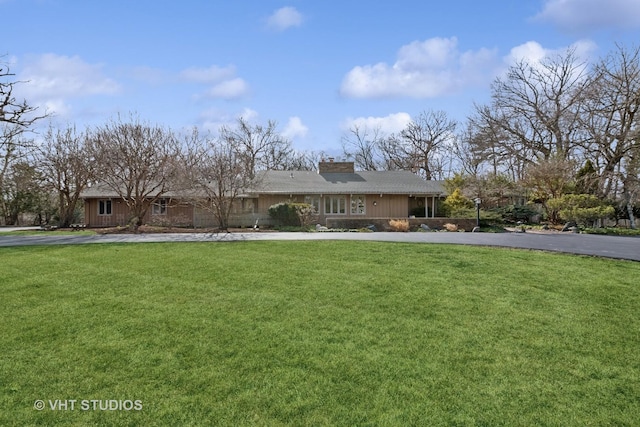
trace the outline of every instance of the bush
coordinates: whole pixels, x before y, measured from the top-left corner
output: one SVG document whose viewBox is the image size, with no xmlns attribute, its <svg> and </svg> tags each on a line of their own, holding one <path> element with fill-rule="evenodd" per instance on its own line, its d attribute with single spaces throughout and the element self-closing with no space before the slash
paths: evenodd
<svg viewBox="0 0 640 427">
<path fill-rule="evenodd" d="M 605 228 L 585 228 L 582 232 L 586 234 L 614 235 L 623 236 L 640 236 L 640 230 L 634 229 L 621 228 L 611 227 Z"/>
<path fill-rule="evenodd" d="M 303 203 L 286 202 L 282 202 L 270 206 L 268 210 L 270 217 L 277 221 L 280 225 L 297 227 L 300 226 L 308 226 L 315 217 L 315 209 L 311 205 Z"/>
<path fill-rule="evenodd" d="M 445 200 L 442 205 L 443 211 L 450 217 L 454 217 L 453 213 L 463 211 L 469 210 L 473 210 L 474 206 L 474 202 L 468 198 L 463 195 L 459 188 L 456 188 Z"/>
<path fill-rule="evenodd" d="M 389 224 L 392 230 L 398 232 L 405 232 L 409 231 L 410 225 L 409 226 L 409 221 L 405 219 L 402 219 L 396 220 L 393 219 L 389 221 Z"/>
<path fill-rule="evenodd" d="M 494 209 L 492 211 L 499 215 L 504 222 L 510 223 L 525 222 L 529 222 L 532 217 L 538 214 L 538 212 L 529 206 L 523 205 L 510 205 Z"/>
<path fill-rule="evenodd" d="M 459 231 L 458 230 L 458 226 L 455 224 L 450 223 L 446 223 L 443 227 L 444 227 L 446 231 L 453 232 Z"/>
<path fill-rule="evenodd" d="M 615 209 L 599 199 L 595 196 L 587 194 L 568 194 L 559 198 L 551 199 L 547 201 L 548 208 L 557 211 L 561 219 L 565 221 L 572 221 L 584 226 L 592 226 L 599 220 L 604 218 L 611 217 L 615 214 Z"/>
</svg>

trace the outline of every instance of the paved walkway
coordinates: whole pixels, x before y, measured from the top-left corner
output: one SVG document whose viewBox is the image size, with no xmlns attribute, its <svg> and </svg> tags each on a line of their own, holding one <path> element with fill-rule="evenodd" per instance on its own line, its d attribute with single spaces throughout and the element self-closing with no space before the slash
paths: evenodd
<svg viewBox="0 0 640 427">
<path fill-rule="evenodd" d="M 31 235 L 21 236 L 0 234 L 0 247 L 34 245 L 117 243 L 168 242 L 212 242 L 274 240 L 345 240 L 456 244 L 532 249 L 640 261 L 640 238 L 566 233 L 539 234 L 535 233 L 469 233 L 423 232 L 404 233 L 382 232 L 369 233 L 343 232 L 290 233 L 284 232 L 206 233 L 128 234 L 91 235 L 57 234 L 53 232 L 44 232 L 40 235 Z"/>
</svg>

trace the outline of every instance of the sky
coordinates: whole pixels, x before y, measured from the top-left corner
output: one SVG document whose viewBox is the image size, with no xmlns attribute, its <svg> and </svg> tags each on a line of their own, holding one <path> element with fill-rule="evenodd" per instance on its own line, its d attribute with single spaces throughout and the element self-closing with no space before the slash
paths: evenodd
<svg viewBox="0 0 640 427">
<path fill-rule="evenodd" d="M 389 133 L 400 131 L 414 117 L 427 110 L 441 110 L 462 124 L 475 106 L 489 101 L 491 82 L 503 75 L 509 66 L 522 59 L 534 61 L 572 47 L 584 61 L 594 61 L 612 52 L 617 44 L 634 48 L 640 41 L 640 0 L 459 0 L 455 1 L 401 0 L 372 2 L 361 0 L 255 0 L 251 1 L 183 0 L 179 2 L 140 0 L 0 0 L 4 34 L 0 43 L 0 59 L 22 83 L 15 88 L 16 95 L 52 115 L 45 125 L 96 127 L 122 114 L 180 131 L 195 127 L 215 134 L 222 125 L 232 126 L 239 116 L 262 126 L 275 120 L 279 132 L 291 140 L 295 148 L 340 155 L 342 139 L 354 125 Z"/>
</svg>

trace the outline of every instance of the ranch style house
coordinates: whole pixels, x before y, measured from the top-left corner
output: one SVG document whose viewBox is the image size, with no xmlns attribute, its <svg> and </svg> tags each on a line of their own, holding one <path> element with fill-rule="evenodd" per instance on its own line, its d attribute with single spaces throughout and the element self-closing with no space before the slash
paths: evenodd
<svg viewBox="0 0 640 427">
<path fill-rule="evenodd" d="M 274 224 L 268 212 L 270 206 L 287 201 L 308 203 L 314 207 L 318 217 L 317 222 L 330 227 L 363 227 L 375 220 L 410 218 L 434 218 L 438 216 L 441 201 L 446 196 L 442 181 L 427 181 L 409 171 L 354 171 L 354 162 L 339 162 L 331 160 L 319 162 L 318 171 L 262 171 L 256 188 L 246 190 L 235 202 L 229 222 L 230 227 L 248 227 Z M 143 224 L 152 224 L 202 228 L 218 226 L 212 212 L 198 207 L 179 193 L 169 191 L 154 203 L 143 220 Z M 83 192 L 85 224 L 89 227 L 125 226 L 129 220 L 127 206 L 116 192 L 98 184 L 94 185 Z"/>
</svg>

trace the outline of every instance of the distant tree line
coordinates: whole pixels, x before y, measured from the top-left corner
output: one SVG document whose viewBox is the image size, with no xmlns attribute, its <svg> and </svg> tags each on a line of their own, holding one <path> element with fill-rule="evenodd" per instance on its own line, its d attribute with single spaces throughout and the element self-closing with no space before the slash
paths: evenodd
<svg viewBox="0 0 640 427">
<path fill-rule="evenodd" d="M 465 123 L 457 123 L 445 111 L 426 110 L 415 116 L 401 131 L 387 135 L 381 130 L 354 125 L 342 138 L 343 156 L 354 161 L 358 170 L 409 170 L 428 180 L 446 180 L 448 192 L 457 194 L 448 205 L 469 207 L 469 199 L 480 198 L 486 207 L 531 202 L 543 207 L 546 218 L 555 223 L 576 212 L 579 203 L 589 205 L 585 209 L 627 219 L 635 229 L 640 197 L 640 130 L 638 114 L 640 103 L 640 47 L 619 47 L 592 65 L 580 61 L 572 49 L 537 62 L 520 61 L 492 83 L 490 102 L 476 105 Z M 258 184 L 263 170 L 314 170 L 325 153 L 295 151 L 290 141 L 278 133 L 275 121 L 255 125 L 240 117 L 234 124 L 221 127 L 215 136 L 202 134 L 197 128 L 186 134 L 140 120 L 135 114 L 113 118 L 102 125 L 78 131 L 72 124 L 64 128 L 51 127 L 36 140 L 32 131 L 34 123 L 46 117 L 25 101 L 16 101 L 13 91 L 17 82 L 7 66 L 0 66 L 0 222 L 15 225 L 23 213 L 30 213 L 38 223 L 56 222 L 62 228 L 80 219 L 79 197 L 90 185 L 102 185 L 119 195 L 129 208 L 131 225 L 137 228 L 153 203 L 171 191 L 179 190 L 195 204 L 210 211 L 225 228 L 233 202 L 248 186 Z"/>
</svg>

